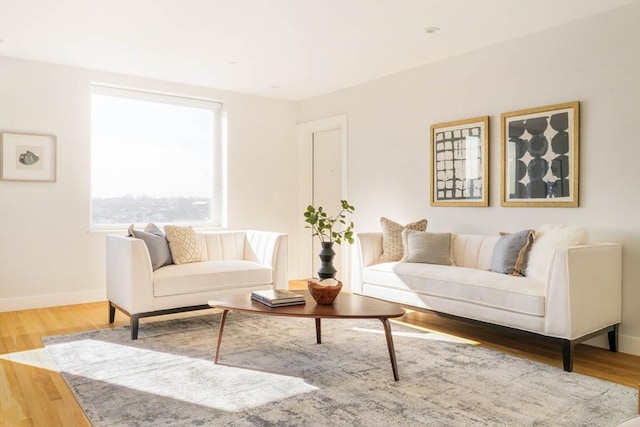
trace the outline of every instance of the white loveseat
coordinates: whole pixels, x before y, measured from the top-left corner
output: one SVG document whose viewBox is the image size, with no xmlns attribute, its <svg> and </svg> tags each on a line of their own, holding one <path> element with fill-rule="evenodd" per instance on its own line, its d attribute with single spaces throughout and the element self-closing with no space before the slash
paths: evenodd
<svg viewBox="0 0 640 427">
<path fill-rule="evenodd" d="M 608 332 L 610 351 L 617 351 L 617 331 L 621 318 L 621 245 L 613 243 L 595 243 L 555 249 L 545 280 L 507 275 L 489 271 L 494 246 L 500 237 L 494 236 L 463 234 L 453 235 L 452 249 L 453 265 L 441 265 L 401 262 L 377 262 L 382 253 L 382 233 L 359 233 L 357 237 L 357 254 L 353 271 L 352 292 L 455 316 L 517 329 L 559 339 L 562 343 L 564 370 L 573 370 L 573 349 L 575 344 L 603 333 Z"/>
<path fill-rule="evenodd" d="M 279 233 L 247 230 L 243 231 L 219 231 L 196 233 L 197 242 L 205 261 L 163 266 L 154 271 L 147 246 L 143 240 L 122 235 L 107 235 L 106 240 L 106 281 L 110 323 L 114 322 L 116 308 L 130 317 L 132 339 L 137 339 L 139 319 L 145 317 L 208 308 L 208 301 L 221 295 L 267 289 L 286 289 L 288 285 L 287 268 L 288 257 L 287 236 Z"/>
</svg>

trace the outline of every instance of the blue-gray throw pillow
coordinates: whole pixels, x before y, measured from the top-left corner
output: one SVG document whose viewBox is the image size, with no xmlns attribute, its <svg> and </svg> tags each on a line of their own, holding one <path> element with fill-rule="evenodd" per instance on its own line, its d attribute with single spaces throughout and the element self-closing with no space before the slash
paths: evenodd
<svg viewBox="0 0 640 427">
<path fill-rule="evenodd" d="M 154 224 L 148 224 L 143 232 L 135 230 L 133 225 L 130 226 L 128 231 L 130 236 L 143 240 L 147 246 L 151 261 L 153 271 L 165 265 L 173 264 L 168 242 L 163 232 Z"/>
<path fill-rule="evenodd" d="M 527 264 L 528 254 L 535 237 L 535 230 L 524 230 L 516 233 L 503 235 L 496 243 L 492 254 L 491 267 L 491 271 L 506 274 L 518 276 L 522 276 Z"/>
</svg>

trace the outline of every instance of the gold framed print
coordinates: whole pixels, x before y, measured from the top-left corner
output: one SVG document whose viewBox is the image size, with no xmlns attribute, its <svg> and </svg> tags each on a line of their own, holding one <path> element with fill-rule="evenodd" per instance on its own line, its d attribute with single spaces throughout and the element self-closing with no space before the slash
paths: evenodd
<svg viewBox="0 0 640 427">
<path fill-rule="evenodd" d="M 514 207 L 578 207 L 579 173 L 579 102 L 572 102 L 505 113 L 501 114 L 501 206 Z"/>
<path fill-rule="evenodd" d="M 430 148 L 431 170 L 430 202 L 431 206 L 488 207 L 488 160 L 489 116 L 474 118 L 430 125 Z"/>
</svg>

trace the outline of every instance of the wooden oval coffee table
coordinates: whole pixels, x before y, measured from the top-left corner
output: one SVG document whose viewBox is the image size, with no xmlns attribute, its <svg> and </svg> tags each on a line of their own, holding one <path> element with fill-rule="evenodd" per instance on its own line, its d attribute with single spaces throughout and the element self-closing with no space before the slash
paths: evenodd
<svg viewBox="0 0 640 427">
<path fill-rule="evenodd" d="M 364 319 L 373 318 L 378 319 L 382 322 L 384 329 L 393 372 L 394 380 L 398 382 L 399 378 L 389 318 L 395 318 L 404 315 L 405 311 L 398 305 L 368 297 L 342 292 L 336 299 L 332 305 L 317 305 L 307 290 L 294 290 L 294 292 L 304 296 L 307 304 L 272 308 L 252 300 L 249 293 L 223 297 L 208 302 L 211 307 L 224 310 L 221 318 L 214 362 L 218 363 L 225 321 L 228 312 L 233 311 L 264 315 L 291 317 L 315 318 L 317 344 L 321 344 L 321 319 L 325 318 L 354 319 Z"/>
</svg>

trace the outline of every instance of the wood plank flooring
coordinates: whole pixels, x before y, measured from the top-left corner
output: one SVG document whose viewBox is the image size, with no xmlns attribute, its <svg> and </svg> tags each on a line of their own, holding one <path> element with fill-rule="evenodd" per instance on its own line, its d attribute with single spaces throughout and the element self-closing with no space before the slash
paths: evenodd
<svg viewBox="0 0 640 427">
<path fill-rule="evenodd" d="M 0 426 L 90 426 L 89 422 L 59 373 L 52 367 L 45 365 L 48 359 L 43 356 L 41 337 L 128 325 L 128 317 L 116 312 L 116 321 L 112 326 L 108 322 L 107 302 L 0 313 L 0 401 L 1 407 Z M 410 324 L 476 341 L 487 347 L 561 368 L 562 363 L 559 345 L 531 335 L 508 330 L 499 330 L 419 311 L 409 311 L 401 320 Z M 622 353 L 612 353 L 606 350 L 584 345 L 577 345 L 574 366 L 576 372 L 636 388 L 640 382 L 640 357 Z M 143 328 L 144 323 L 172 318 L 203 315 L 206 311 L 191 312 L 141 320 Z"/>
</svg>

